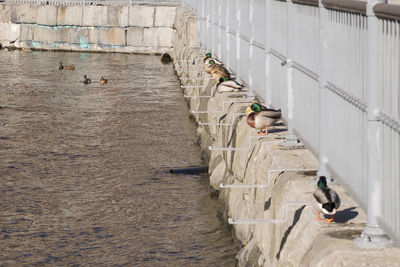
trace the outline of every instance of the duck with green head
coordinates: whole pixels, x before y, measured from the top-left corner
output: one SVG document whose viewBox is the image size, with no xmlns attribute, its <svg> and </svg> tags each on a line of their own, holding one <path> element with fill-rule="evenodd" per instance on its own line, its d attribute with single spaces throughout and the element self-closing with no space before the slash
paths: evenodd
<svg viewBox="0 0 400 267">
<path fill-rule="evenodd" d="M 231 92 L 236 91 L 234 92 L 240 91 L 244 91 L 242 90 L 246 87 L 245 86 L 232 79 L 228 79 L 225 77 L 220 77 L 216 88 L 218 93 L 227 92 Z"/>
<path fill-rule="evenodd" d="M 85 73 L 83 83 L 86 84 L 90 84 L 91 83 L 91 79 L 88 78 L 86 74 Z"/>
<path fill-rule="evenodd" d="M 269 109 L 261 104 L 256 102 L 249 106 L 246 110 L 247 120 L 247 124 L 251 127 L 259 130 L 258 134 L 260 135 L 264 135 L 268 134 L 268 128 L 281 118 L 281 110 Z"/>
<path fill-rule="evenodd" d="M 330 215 L 333 216 L 329 219 L 325 219 L 326 222 L 332 222 L 334 221 L 334 217 L 338 208 L 340 207 L 341 202 L 338 193 L 334 190 L 328 187 L 327 184 L 326 178 L 325 176 L 321 176 L 318 181 L 317 184 L 318 187 L 313 194 L 318 206 L 319 210 L 317 213 L 317 216 L 316 220 L 325 220 L 320 218 L 320 212 L 321 212 L 326 215 Z"/>
<path fill-rule="evenodd" d="M 211 53 L 206 53 L 204 59 L 204 64 L 207 65 L 209 64 L 212 59 L 214 63 L 215 64 L 221 64 L 223 63 L 219 61 L 215 58 L 213 58 Z"/>
<path fill-rule="evenodd" d="M 206 72 L 208 73 L 212 73 L 213 70 L 217 69 L 224 68 L 222 63 L 214 59 L 212 59 L 207 62 L 204 67 Z"/>
</svg>

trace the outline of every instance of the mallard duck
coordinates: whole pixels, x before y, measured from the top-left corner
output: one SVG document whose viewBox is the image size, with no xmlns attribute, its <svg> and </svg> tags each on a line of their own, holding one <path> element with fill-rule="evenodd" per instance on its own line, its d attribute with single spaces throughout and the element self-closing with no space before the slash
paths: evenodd
<svg viewBox="0 0 400 267">
<path fill-rule="evenodd" d="M 217 85 L 217 92 L 221 92 L 219 93 L 226 92 L 230 92 L 244 90 L 242 89 L 246 87 L 245 86 L 232 79 L 228 79 L 224 77 L 220 77 L 220 78 Z"/>
<path fill-rule="evenodd" d="M 209 73 L 211 73 L 211 68 L 212 70 L 213 66 L 218 65 L 215 61 L 216 60 L 212 59 L 210 60 L 206 63 L 204 67 L 206 72 Z"/>
<path fill-rule="evenodd" d="M 62 63 L 61 61 L 58 67 L 58 69 L 70 70 L 74 70 L 75 68 L 73 64 L 71 65 L 65 65 L 65 67 Z"/>
<path fill-rule="evenodd" d="M 64 66 L 64 69 L 67 70 L 74 70 L 75 69 L 74 64 L 70 64 L 72 65 L 68 65 Z"/>
<path fill-rule="evenodd" d="M 86 84 L 90 84 L 91 83 L 91 79 L 88 78 L 86 74 L 84 75 L 84 79 L 83 83 Z"/>
<path fill-rule="evenodd" d="M 260 130 L 258 133 L 260 135 L 264 135 L 268 134 L 268 127 L 272 125 L 278 120 L 281 118 L 281 110 L 269 109 L 266 107 L 258 103 L 254 103 L 246 109 L 247 120 L 247 124 L 251 127 Z"/>
<path fill-rule="evenodd" d="M 328 187 L 327 185 L 326 178 L 325 176 L 320 176 L 317 185 L 318 187 L 313 194 L 316 201 L 320 210 L 317 212 L 317 216 L 316 220 L 325 220 L 320 218 L 320 211 L 324 214 L 328 215 L 332 215 L 333 216 L 329 219 L 325 219 L 326 222 L 330 222 L 334 221 L 334 217 L 338 208 L 340 207 L 341 202 L 338 193 L 334 190 Z"/>
<path fill-rule="evenodd" d="M 219 61 L 215 58 L 213 58 L 211 53 L 206 53 L 205 57 L 204 58 L 204 63 L 205 65 L 209 65 L 211 60 L 215 63 L 212 64 L 221 64 L 223 63 Z"/>
<path fill-rule="evenodd" d="M 212 66 L 211 70 L 211 74 L 213 79 L 218 82 L 221 77 L 223 77 L 227 79 L 231 79 L 231 75 L 229 71 L 222 65 L 218 65 L 216 64 Z"/>
<path fill-rule="evenodd" d="M 108 82 L 107 79 L 106 79 L 102 76 L 100 80 L 100 84 L 106 84 Z"/>
</svg>

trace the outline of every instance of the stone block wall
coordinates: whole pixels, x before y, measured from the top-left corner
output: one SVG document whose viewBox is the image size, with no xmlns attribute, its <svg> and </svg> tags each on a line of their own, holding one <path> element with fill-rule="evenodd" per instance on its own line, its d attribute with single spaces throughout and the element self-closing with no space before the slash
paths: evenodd
<svg viewBox="0 0 400 267">
<path fill-rule="evenodd" d="M 16 5 L 7 3 L 0 3 L 0 43 L 5 47 L 52 49 L 86 51 L 138 52 L 143 53 L 162 53 L 172 49 L 172 40 L 175 34 L 174 25 L 177 7 L 173 6 L 158 6 L 144 5 L 122 6 L 64 6 L 21 4 Z"/>
</svg>

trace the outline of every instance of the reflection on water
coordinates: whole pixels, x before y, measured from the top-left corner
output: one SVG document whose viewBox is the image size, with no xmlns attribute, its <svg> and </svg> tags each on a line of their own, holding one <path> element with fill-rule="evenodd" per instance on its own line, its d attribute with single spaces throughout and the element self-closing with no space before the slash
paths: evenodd
<svg viewBox="0 0 400 267">
<path fill-rule="evenodd" d="M 216 200 L 210 197 L 207 177 L 197 176 L 172 175 L 167 172 L 169 167 L 197 166 L 202 165 L 199 148 L 194 144 L 195 126 L 188 118 L 188 112 L 171 65 L 162 65 L 156 56 L 113 54 L 101 54 L 0 51 L 0 201 L 0 263 L 12 265 L 28 264 L 33 265 L 104 265 L 155 266 L 193 265 L 204 266 L 233 266 L 236 251 L 230 233 L 216 217 Z M 60 62 L 75 65 L 76 71 L 61 71 L 56 68 Z M 91 85 L 82 84 L 84 73 L 93 80 Z M 100 85 L 99 80 L 102 75 L 108 79 L 108 85 Z"/>
</svg>

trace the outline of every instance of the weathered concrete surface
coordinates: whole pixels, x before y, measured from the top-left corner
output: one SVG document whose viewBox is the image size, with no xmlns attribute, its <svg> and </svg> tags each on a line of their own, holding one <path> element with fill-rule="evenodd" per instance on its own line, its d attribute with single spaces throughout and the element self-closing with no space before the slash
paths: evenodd
<svg viewBox="0 0 400 267">
<path fill-rule="evenodd" d="M 93 51 L 139 53 L 163 53 L 172 49 L 172 40 L 175 35 L 174 24 L 176 12 L 176 7 L 170 6 L 153 6 L 145 5 L 123 6 L 60 6 L 27 4 L 13 5 L 6 3 L 0 3 L 0 44 L 4 47 L 29 48 L 59 50 L 84 51 Z"/>
<path fill-rule="evenodd" d="M 8 4 L 2 4 L 4 5 L 0 5 L 0 23 L 9 23 L 11 22 L 12 10 L 12 6 Z"/>
<path fill-rule="evenodd" d="M 57 24 L 57 18 L 58 8 L 57 6 L 47 5 L 39 5 L 37 11 L 37 24 L 41 25 L 56 26 Z"/>
<path fill-rule="evenodd" d="M 149 6 L 133 6 L 129 8 L 129 26 L 140 27 L 153 27 L 154 25 L 154 15 L 155 7 Z"/>
<path fill-rule="evenodd" d="M 154 26 L 159 27 L 172 27 L 174 23 L 176 15 L 176 7 L 167 7 L 159 6 L 155 8 L 155 15 Z"/>
<path fill-rule="evenodd" d="M 106 45 L 111 45 L 124 46 L 125 44 L 125 29 L 121 28 L 108 28 L 104 29 L 100 28 L 92 28 L 89 32 L 89 43 L 95 44 Z"/>
<path fill-rule="evenodd" d="M 173 29 L 169 28 L 144 28 L 143 40 L 143 44 L 144 46 L 157 47 L 172 47 L 172 40 L 174 32 Z"/>
<path fill-rule="evenodd" d="M 19 24 L 1 23 L 0 24 L 0 35 L 4 41 L 10 42 L 14 42 L 19 39 L 20 33 L 20 28 L 21 28 Z"/>
<path fill-rule="evenodd" d="M 238 266 L 400 266 L 400 249 L 369 250 L 356 247 L 353 242 L 355 238 L 359 237 L 366 224 L 366 215 L 356 202 L 350 197 L 340 185 L 331 185 L 341 196 L 342 204 L 336 216 L 335 224 L 315 220 L 317 210 L 312 195 L 315 189 L 316 169 L 318 165 L 317 160 L 308 149 L 287 150 L 280 146 L 280 141 L 287 134 L 285 125 L 279 124 L 271 128 L 270 133 L 265 139 L 252 138 L 249 145 L 249 138 L 256 135 L 256 131 L 247 125 L 244 111 L 250 103 L 232 103 L 243 99 L 243 93 L 215 93 L 215 81 L 210 81 L 202 65 L 203 56 L 194 47 L 192 40 L 198 37 L 194 26 L 196 22 L 187 17 L 191 14 L 182 9 L 178 9 L 175 24 L 177 33 L 173 40 L 176 72 L 182 79 L 182 85 L 189 86 L 204 85 L 204 88 L 185 88 L 183 93 L 189 96 L 205 96 L 213 94 L 211 98 L 186 98 L 193 117 L 198 122 L 223 123 L 232 125 L 207 125 L 198 127 L 199 142 L 209 160 L 210 183 L 214 190 L 219 191 L 220 211 L 224 218 L 245 219 L 282 219 L 281 223 L 273 224 L 240 224 L 233 227 L 235 236 L 243 246 L 237 256 Z M 268 184 L 267 188 L 219 189 L 219 183 L 232 184 Z M 249 148 L 241 151 L 208 151 L 209 144 L 215 147 L 224 147 Z M 286 206 L 289 202 L 300 202 L 296 205 Z M 290 171 L 290 169 L 300 169 L 305 171 Z"/>
<path fill-rule="evenodd" d="M 81 26 L 105 26 L 108 24 L 107 17 L 107 8 L 103 8 L 103 6 L 85 6 L 83 9 L 83 25 Z"/>
<path fill-rule="evenodd" d="M 132 46 L 139 46 L 139 47 L 143 45 L 143 41 L 144 29 L 140 27 L 132 27 L 127 30 L 127 45 Z"/>
<path fill-rule="evenodd" d="M 24 5 L 20 4 L 18 5 L 12 5 L 11 20 L 12 23 L 31 23 L 33 24 L 37 22 L 37 9 L 38 9 L 36 5 Z"/>
<path fill-rule="evenodd" d="M 83 25 L 83 7 L 81 6 L 59 6 L 58 8 L 57 21 L 57 25 L 63 26 L 64 25 L 73 25 L 77 26 L 79 25 Z"/>
<path fill-rule="evenodd" d="M 126 27 L 129 25 L 128 16 L 128 12 L 129 14 L 128 8 L 122 7 L 115 7 L 111 6 L 107 8 L 107 25 L 111 27 Z"/>
</svg>

